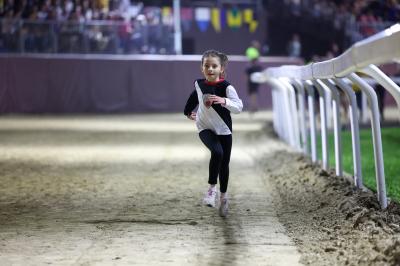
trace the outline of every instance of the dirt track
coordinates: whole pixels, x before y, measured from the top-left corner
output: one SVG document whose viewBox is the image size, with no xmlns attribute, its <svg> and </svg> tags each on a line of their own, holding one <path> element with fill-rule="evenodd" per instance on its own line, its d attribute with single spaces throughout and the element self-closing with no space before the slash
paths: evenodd
<svg viewBox="0 0 400 266">
<path fill-rule="evenodd" d="M 219 218 L 216 210 L 201 205 L 200 201 L 206 188 L 208 153 L 196 136 L 193 124 L 179 115 L 110 116 L 82 117 L 2 117 L 0 124 L 0 265 L 7 265 L 272 265 L 295 265 L 299 262 L 308 265 L 400 265 L 399 209 L 392 204 L 389 211 L 379 211 L 374 195 L 353 190 L 347 180 L 330 176 L 273 137 L 270 127 L 263 128 L 266 114 L 260 114 L 257 119 L 250 120 L 246 113 L 234 118 L 235 131 L 229 191 L 231 200 L 231 210 L 228 219 Z"/>
<path fill-rule="evenodd" d="M 268 142 L 261 130 L 264 121 L 249 122 L 248 118 L 237 121 L 232 159 L 230 191 L 231 199 L 231 211 L 228 219 L 223 219 L 217 215 L 217 210 L 200 205 L 201 199 L 207 187 L 208 152 L 199 141 L 193 123 L 181 115 L 141 116 L 123 116 L 40 118 L 30 117 L 4 117 L 0 124 L 0 213 L 0 265 L 108 265 L 112 264 L 147 265 L 296 265 L 299 258 L 295 245 L 286 235 L 284 228 L 278 221 L 272 202 L 270 187 L 263 178 L 262 169 L 254 162 L 258 152 L 254 147 L 268 147 L 271 151 L 282 148 L 282 144 L 276 141 Z M 266 140 L 254 146 L 261 139 Z"/>
</svg>

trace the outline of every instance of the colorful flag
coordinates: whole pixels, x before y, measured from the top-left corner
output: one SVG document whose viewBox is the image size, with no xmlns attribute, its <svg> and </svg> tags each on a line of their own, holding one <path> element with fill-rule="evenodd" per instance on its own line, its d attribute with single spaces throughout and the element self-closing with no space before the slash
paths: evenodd
<svg viewBox="0 0 400 266">
<path fill-rule="evenodd" d="M 181 21 L 182 29 L 187 32 L 191 30 L 191 26 L 193 19 L 193 10 L 192 8 L 184 7 L 182 8 L 181 9 Z"/>
<path fill-rule="evenodd" d="M 258 22 L 254 20 L 255 21 L 252 21 L 249 25 L 249 30 L 252 34 L 253 33 L 256 31 L 258 24 Z"/>
<path fill-rule="evenodd" d="M 210 21 L 210 9 L 208 8 L 201 7 L 195 9 L 195 19 L 200 30 L 200 31 L 204 32 L 207 31 Z"/>
<path fill-rule="evenodd" d="M 230 28 L 235 29 L 240 28 L 242 24 L 242 15 L 240 10 L 236 8 L 235 8 L 227 11 L 227 24 Z"/>
<path fill-rule="evenodd" d="M 250 33 L 254 33 L 256 30 L 258 25 L 258 21 L 255 18 L 255 14 L 253 10 L 251 9 L 245 9 L 243 12 L 243 17 L 244 23 L 248 24 Z"/>
<path fill-rule="evenodd" d="M 251 9 L 245 9 L 243 12 L 243 16 L 244 22 L 250 24 L 253 19 L 253 10 Z"/>
<path fill-rule="evenodd" d="M 221 21 L 220 10 L 217 8 L 212 8 L 211 11 L 211 22 L 216 32 L 221 32 Z"/>
<path fill-rule="evenodd" d="M 188 7 L 185 7 L 181 8 L 181 20 L 187 20 L 192 21 L 193 19 L 193 9 Z"/>
</svg>

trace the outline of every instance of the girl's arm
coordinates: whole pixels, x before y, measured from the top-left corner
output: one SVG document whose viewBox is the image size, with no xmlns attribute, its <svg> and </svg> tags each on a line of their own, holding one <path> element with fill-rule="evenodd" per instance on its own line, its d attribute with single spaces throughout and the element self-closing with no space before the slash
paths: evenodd
<svg viewBox="0 0 400 266">
<path fill-rule="evenodd" d="M 184 110 L 184 115 L 190 118 L 189 116 L 193 113 L 192 112 L 196 107 L 199 103 L 198 100 L 197 92 L 198 91 L 194 90 L 189 97 L 186 103 Z"/>
<path fill-rule="evenodd" d="M 241 98 L 240 100 L 235 89 L 232 85 L 231 85 L 227 87 L 226 92 L 227 98 L 225 98 L 225 104 L 222 104 L 222 107 L 223 106 L 233 113 L 237 114 L 241 112 L 243 108 L 243 104 Z"/>
</svg>

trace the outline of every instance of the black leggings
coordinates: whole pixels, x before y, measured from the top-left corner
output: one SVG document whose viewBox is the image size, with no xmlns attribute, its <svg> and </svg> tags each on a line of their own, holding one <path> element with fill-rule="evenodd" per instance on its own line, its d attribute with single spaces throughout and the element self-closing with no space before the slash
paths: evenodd
<svg viewBox="0 0 400 266">
<path fill-rule="evenodd" d="M 229 165 L 231 153 L 232 143 L 232 135 L 217 135 L 210 130 L 203 130 L 198 134 L 201 140 L 211 152 L 211 157 L 209 165 L 209 178 L 208 183 L 212 185 L 217 184 L 217 179 L 219 175 L 220 187 L 220 192 L 224 194 L 227 190 L 229 176 Z"/>
</svg>

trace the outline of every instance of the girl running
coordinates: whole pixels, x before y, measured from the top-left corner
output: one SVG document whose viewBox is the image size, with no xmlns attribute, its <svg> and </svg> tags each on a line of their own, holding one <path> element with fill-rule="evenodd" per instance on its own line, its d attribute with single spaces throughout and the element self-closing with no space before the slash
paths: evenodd
<svg viewBox="0 0 400 266">
<path fill-rule="evenodd" d="M 215 207 L 217 199 L 217 189 L 216 187 L 218 176 L 220 184 L 220 197 L 219 214 L 224 217 L 228 214 L 228 206 L 227 189 L 229 177 L 229 166 L 232 144 L 232 125 L 231 112 L 236 114 L 242 111 L 243 105 L 237 94 L 235 89 L 229 82 L 224 79 L 228 58 L 225 54 L 214 50 L 208 50 L 203 54 L 201 62 L 201 71 L 206 79 L 199 79 L 194 82 L 195 89 L 188 98 L 184 111 L 185 116 L 192 120 L 196 121 L 196 125 L 198 130 L 200 139 L 211 152 L 211 157 L 209 165 L 209 175 L 208 184 L 210 185 L 203 200 L 204 204 L 211 207 Z M 197 113 L 193 111 L 199 105 Z"/>
</svg>

